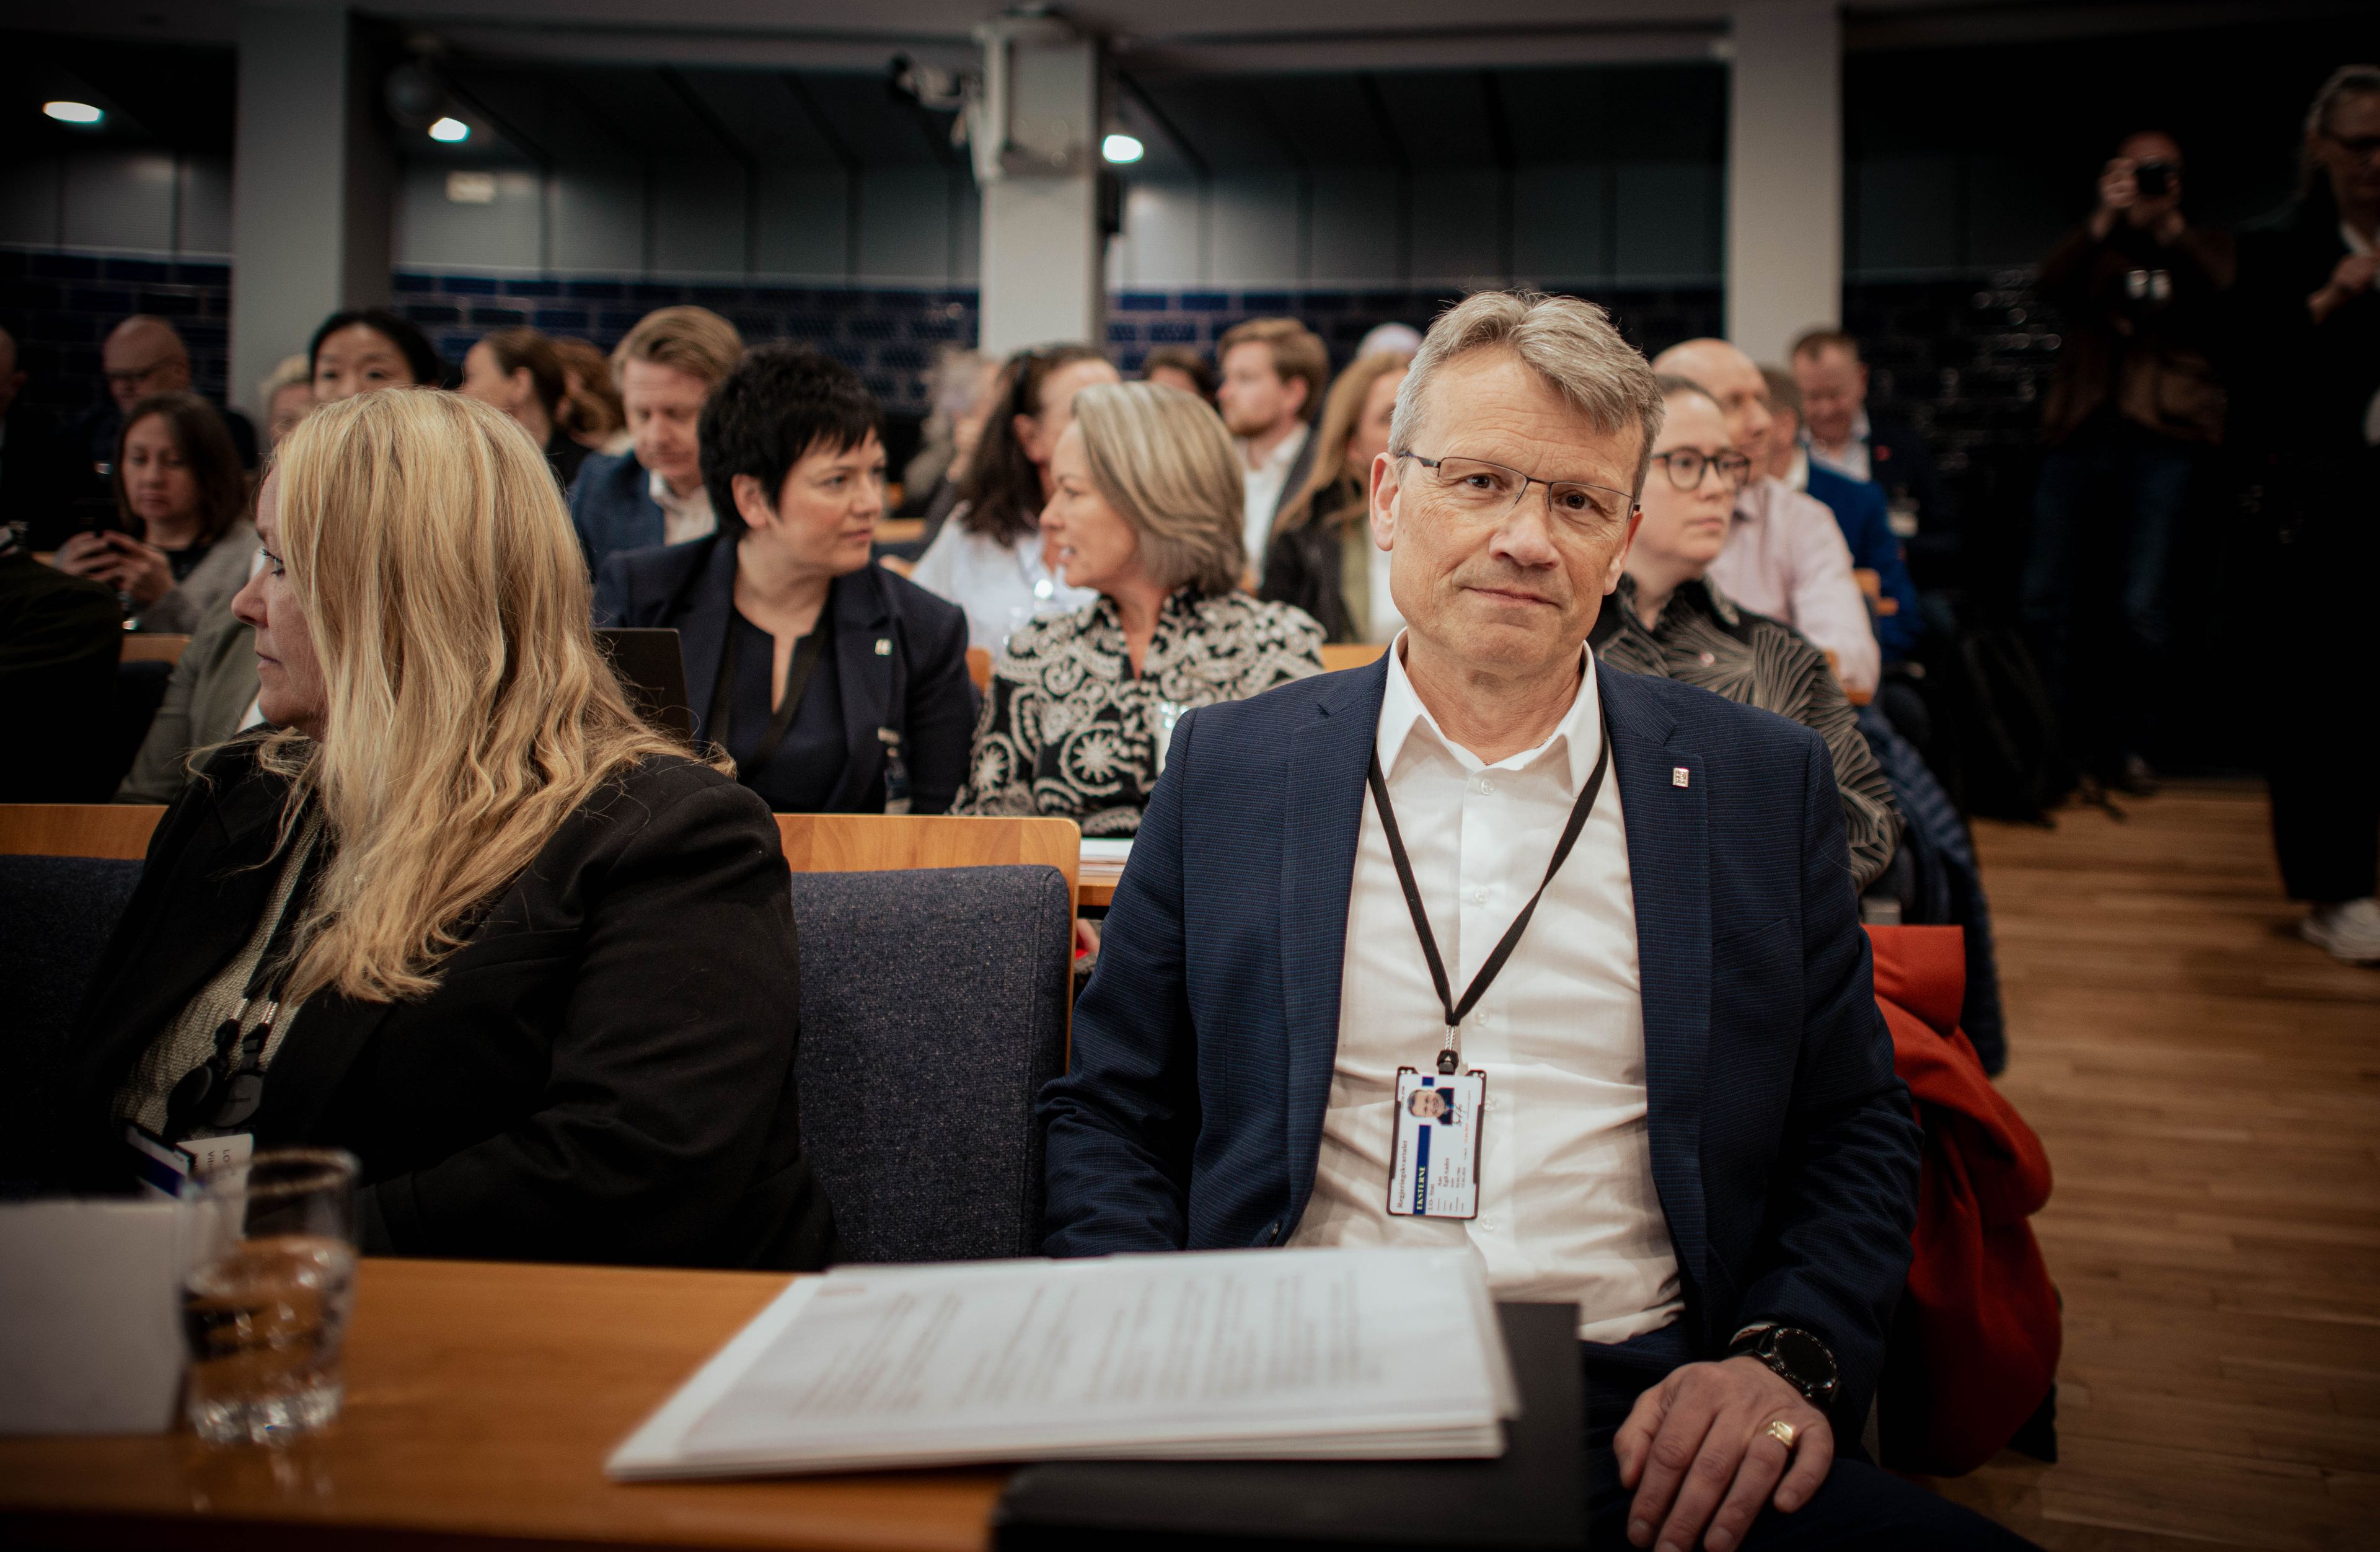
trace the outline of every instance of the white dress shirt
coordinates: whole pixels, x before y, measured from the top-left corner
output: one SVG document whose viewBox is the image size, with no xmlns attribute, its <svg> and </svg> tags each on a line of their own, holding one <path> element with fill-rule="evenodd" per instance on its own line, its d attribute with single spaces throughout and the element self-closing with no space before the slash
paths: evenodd
<svg viewBox="0 0 2380 1552">
<path fill-rule="evenodd" d="M 1259 463 L 1250 463 L 1250 444 L 1244 440 L 1237 443 L 1244 477 L 1246 566 L 1260 576 L 1272 525 L 1290 474 L 1311 434 L 1310 428 L 1301 423 Z"/>
<path fill-rule="evenodd" d="M 1366 796 L 1349 904 L 1334 1072 L 1312 1196 L 1291 1244 L 1471 1245 L 1500 1299 L 1578 1303 L 1581 1339 L 1614 1342 L 1670 1324 L 1682 1305 L 1679 1271 L 1651 1170 L 1636 931 L 1618 780 L 1609 772 L 1580 837 L 1505 966 L 1461 1027 L 1462 1069 L 1487 1073 L 1478 1217 L 1469 1220 L 1389 1216 L 1386 1206 L 1397 1069 L 1433 1070 L 1445 1022 L 1372 798 Z M 1590 659 L 1572 709 L 1544 744 L 1489 767 L 1448 738 L 1417 697 L 1402 665 L 1402 638 L 1393 645 L 1376 745 L 1402 836 L 1457 1000 L 1539 882 L 1601 747 L 1598 699 Z"/>
<path fill-rule="evenodd" d="M 965 528 L 955 510 L 912 572 L 909 580 L 962 607 L 967 615 L 970 646 L 983 648 L 998 658 L 1004 650 L 1008 639 L 1021 625 L 1044 615 L 1071 613 L 1098 600 L 1096 591 L 1069 586 L 1043 564 L 1042 536 L 1036 530 L 1007 543 Z"/>
<path fill-rule="evenodd" d="M 662 512 L 664 523 L 663 544 L 679 544 L 705 537 L 715 531 L 717 525 L 706 485 L 698 484 L 689 496 L 677 496 L 658 470 L 649 475 L 649 491 Z"/>
<path fill-rule="evenodd" d="M 1818 464 L 1852 479 L 1864 481 L 1873 479 L 1870 442 L 1872 429 L 1867 412 L 1863 408 L 1855 412 L 1847 442 L 1838 445 L 1824 444 L 1814 436 L 1807 437 L 1806 443 L 1811 455 Z"/>
<path fill-rule="evenodd" d="M 1863 596 L 1854 578 L 1849 548 L 1832 511 L 1815 499 L 1788 488 L 1780 479 L 1765 476 L 1750 480 L 1738 496 L 1725 546 L 1706 575 L 1740 606 L 1791 624 L 1819 648 L 1834 654 L 1839 676 L 1848 689 L 1873 693 L 1880 676 L 1880 656 Z"/>
</svg>

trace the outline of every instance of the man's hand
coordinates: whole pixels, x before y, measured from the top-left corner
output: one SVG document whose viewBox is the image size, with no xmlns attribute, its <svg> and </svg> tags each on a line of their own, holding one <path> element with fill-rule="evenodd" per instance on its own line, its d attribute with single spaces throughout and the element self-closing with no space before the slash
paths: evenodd
<svg viewBox="0 0 2380 1552">
<path fill-rule="evenodd" d="M 2372 253 L 2350 253 L 2341 259 L 2325 286 L 2308 298 L 2309 310 L 2316 323 L 2322 322 L 2338 307 L 2371 289 L 2380 268 L 2380 258 Z"/>
<path fill-rule="evenodd" d="M 1640 1397 L 1613 1440 L 1622 1486 L 1636 1489 L 1626 1534 L 1634 1546 L 1653 1546 L 1658 1526 L 1661 1552 L 1689 1552 L 1699 1537 L 1709 1552 L 1729 1552 L 1740 1546 L 1763 1505 L 1772 1502 L 1780 1513 L 1797 1510 L 1823 1484 L 1832 1465 L 1832 1438 L 1828 1423 L 1789 1383 L 1755 1358 L 1742 1357 L 1683 1365 Z M 1791 1450 L 1766 1431 L 1773 1421 L 1789 1424 L 1798 1437 Z"/>
</svg>

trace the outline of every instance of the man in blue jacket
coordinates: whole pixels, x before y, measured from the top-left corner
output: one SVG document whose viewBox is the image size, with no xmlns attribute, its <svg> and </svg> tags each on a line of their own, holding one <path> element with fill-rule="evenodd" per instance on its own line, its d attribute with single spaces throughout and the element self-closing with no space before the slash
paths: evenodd
<svg viewBox="0 0 2380 1552">
<path fill-rule="evenodd" d="M 1372 523 L 1409 627 L 1381 661 L 1184 717 L 1110 915 L 1101 962 L 1075 1012 L 1071 1072 L 1047 1088 L 1047 1248 L 1053 1254 L 1384 1243 L 1471 1247 L 1501 1298 L 1574 1303 L 1585 1343 L 1596 1544 L 1675 1547 L 2022 1545 L 1967 1512 L 1834 1451 L 1838 1430 L 1856 1437 L 1911 1255 L 1919 1139 L 1875 1001 L 1828 754 L 1815 733 L 1688 686 L 1597 668 L 1583 644 L 1620 571 L 1662 404 L 1652 372 L 1596 308 L 1574 299 L 1483 292 L 1438 320 L 1399 394 L 1390 447 L 1371 470 Z M 1397 1101 L 1427 1075 L 1476 1114 L 1475 1167 L 1461 1191 L 1392 1192 L 1389 1162 L 1419 1121 Z"/>
<path fill-rule="evenodd" d="M 588 456 L 569 494 L 569 508 L 592 575 L 615 552 L 691 542 L 712 534 L 719 526 L 703 477 L 698 432 L 701 415 L 710 394 L 736 366 L 745 349 L 733 322 L 703 308 L 682 306 L 658 309 L 640 320 L 613 351 L 613 369 L 634 445 L 628 453 Z"/>
<path fill-rule="evenodd" d="M 1793 376 L 1779 368 L 1761 369 L 1768 388 L 1772 418 L 1770 474 L 1824 503 L 1833 512 L 1852 553 L 1854 569 L 1875 571 L 1879 580 L 1879 594 L 1871 601 L 1873 628 L 1883 661 L 1888 664 L 1908 658 L 1923 634 L 1918 595 L 1898 536 L 1892 530 L 1888 495 L 1881 486 L 1868 480 L 1852 479 L 1814 460 L 1803 436 L 1803 399 Z"/>
</svg>

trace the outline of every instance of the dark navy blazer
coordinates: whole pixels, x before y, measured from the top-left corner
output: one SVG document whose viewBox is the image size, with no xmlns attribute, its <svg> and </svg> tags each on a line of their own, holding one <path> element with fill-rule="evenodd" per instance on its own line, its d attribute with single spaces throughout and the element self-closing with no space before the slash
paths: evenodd
<svg viewBox="0 0 2380 1552">
<path fill-rule="evenodd" d="M 839 579 L 833 592 L 834 663 L 846 734 L 846 765 L 822 812 L 882 812 L 886 748 L 880 728 L 899 734 L 910 777 L 911 813 L 945 814 L 967 774 L 976 709 L 966 664 L 967 628 L 964 611 L 880 566 L 871 564 Z M 678 629 L 697 742 L 714 737 L 707 723 L 732 613 L 737 548 L 734 538 L 716 534 L 684 544 L 615 553 L 601 566 L 595 587 L 595 624 Z"/>
<path fill-rule="evenodd" d="M 1828 506 L 1834 514 L 1852 552 L 1853 567 L 1876 570 L 1879 575 L 1882 595 L 1896 600 L 1897 613 L 1873 615 L 1871 621 L 1882 657 L 1887 662 L 1903 660 L 1914 649 L 1923 628 L 1917 590 L 1909 572 L 1899 540 L 1890 527 L 1888 502 L 1883 488 L 1872 482 L 1856 480 L 1811 461 L 1808 466 L 1807 493 Z"/>
<path fill-rule="evenodd" d="M 1689 685 L 1597 667 L 1625 818 L 1638 938 L 1652 1169 L 1684 1285 L 1683 1347 L 1690 1356 L 1716 1356 L 1743 1325 L 1772 1320 L 1817 1333 L 1839 1357 L 1845 1402 L 1864 1409 L 1910 1260 L 1920 1140 L 1874 997 L 1867 939 L 1859 925 L 1831 760 L 1817 734 Z M 1047 1086 L 1046 1249 L 1056 1255 L 1281 1244 L 1295 1230 L 1312 1190 L 1332 1077 L 1350 890 L 1387 668 L 1385 661 L 1193 711 L 1180 723 L 1110 912 L 1099 967 L 1075 1012 L 1071 1072 Z"/>
<path fill-rule="evenodd" d="M 650 476 L 632 451 L 617 455 L 591 454 L 586 458 L 569 491 L 569 510 L 592 574 L 601 572 L 604 562 L 614 552 L 662 546 L 665 540 L 664 513 L 650 493 Z"/>
</svg>

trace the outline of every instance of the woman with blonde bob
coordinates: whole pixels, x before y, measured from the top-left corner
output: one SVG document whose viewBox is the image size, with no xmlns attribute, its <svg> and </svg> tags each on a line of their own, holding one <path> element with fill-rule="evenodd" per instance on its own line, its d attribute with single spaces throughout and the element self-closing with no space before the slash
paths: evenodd
<svg viewBox="0 0 2380 1552">
<path fill-rule="evenodd" d="M 1050 455 L 1051 494 L 1039 520 L 1068 583 L 1101 595 L 1076 612 L 1030 622 L 1009 638 L 978 722 L 970 777 L 952 812 L 1071 817 L 1091 836 L 1134 835 L 1162 767 L 1173 721 L 1195 707 L 1249 697 L 1320 670 L 1321 628 L 1300 611 L 1235 591 L 1244 565 L 1244 484 L 1231 437 L 1212 409 L 1182 390 L 1143 382 L 1084 387 L 1074 399 L 1074 419 Z"/>
<path fill-rule="evenodd" d="M 254 631 L 265 728 L 221 746 L 158 825 L 140 887 L 110 945 L 84 1017 L 65 1157 L 82 1188 L 124 1182 L 138 1136 L 170 1147 L 224 1135 L 350 1149 L 362 1161 L 358 1227 L 367 1254 L 814 1268 L 832 1252 L 832 1219 L 799 1146 L 795 1090 L 795 942 L 778 832 L 760 800 L 633 714 L 589 630 L 589 591 L 577 541 L 540 450 L 503 413 L 458 395 L 405 390 L 320 407 L 285 443 L 258 502 L 266 564 L 235 604 Z"/>
</svg>

